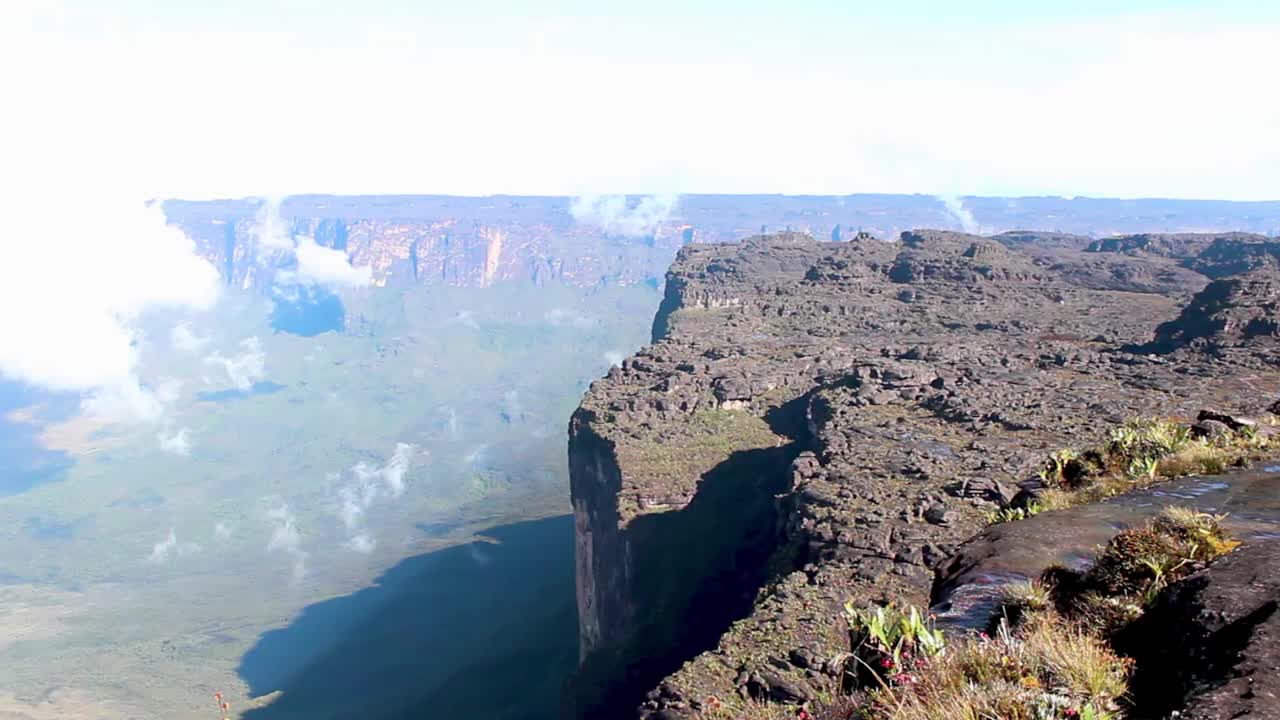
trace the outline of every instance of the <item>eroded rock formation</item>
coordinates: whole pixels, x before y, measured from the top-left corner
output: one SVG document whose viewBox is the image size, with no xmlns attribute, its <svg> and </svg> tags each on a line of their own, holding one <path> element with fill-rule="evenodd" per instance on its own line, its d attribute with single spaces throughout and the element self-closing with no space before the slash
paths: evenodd
<svg viewBox="0 0 1280 720">
<path fill-rule="evenodd" d="M 924 195 L 863 195 L 818 197 L 683 195 L 667 215 L 619 224 L 618 218 L 574 217 L 570 197 L 297 196 L 284 199 L 280 206 L 281 221 L 291 234 L 312 236 L 321 246 L 343 250 L 354 265 L 370 267 L 375 286 L 433 285 L 480 287 L 511 280 L 593 287 L 602 284 L 658 283 L 678 248 L 691 242 L 733 242 L 762 228 L 803 230 L 817 237 L 856 237 L 855 227 L 885 238 L 911 227 L 954 223 L 942 201 Z M 1246 226 L 1259 229 L 1280 226 L 1280 204 L 1155 200 L 1131 201 L 1048 198 L 968 198 L 970 207 L 988 227 L 1024 227 L 1050 217 L 1066 231 L 1111 235 L 1157 224 L 1174 228 Z M 199 252 L 217 267 L 230 287 L 268 290 L 277 271 L 290 267 L 288 254 L 257 246 L 254 237 L 259 201 L 250 199 L 196 202 L 170 201 L 164 205 L 169 219 L 195 240 Z M 1069 247 L 1082 247 L 1080 237 L 1057 233 L 1058 242 Z M 1000 242 L 1017 242 L 1024 233 L 1011 233 Z M 1037 234 L 1040 246 L 1047 244 L 1048 234 Z"/>
<path fill-rule="evenodd" d="M 1280 295 L 1266 265 L 1246 260 L 1269 255 L 1276 241 L 1239 235 L 1153 237 L 1090 244 L 1063 234 L 1019 233 L 987 238 L 951 232 L 912 231 L 893 244 L 863 237 L 844 243 L 818 242 L 798 233 L 754 237 L 737 245 L 684 247 L 667 275 L 666 296 L 654 322 L 654 342 L 592 385 L 570 426 L 571 493 L 578 524 L 578 577 L 583 671 L 574 685 L 578 714 L 601 717 L 693 715 L 711 697 L 740 693 L 800 703 L 835 683 L 827 658 L 847 642 L 839 608 L 847 600 L 928 602 L 937 568 L 982 526 L 985 512 L 1008 504 L 1052 449 L 1095 443 L 1108 424 L 1150 414 L 1193 419 L 1206 406 L 1257 412 L 1280 395 L 1280 370 L 1271 351 L 1274 332 L 1254 332 Z M 1207 268 L 1244 267 L 1263 274 L 1209 281 Z M 1210 352 L 1204 344 L 1171 340 L 1189 335 L 1217 338 Z"/>
</svg>

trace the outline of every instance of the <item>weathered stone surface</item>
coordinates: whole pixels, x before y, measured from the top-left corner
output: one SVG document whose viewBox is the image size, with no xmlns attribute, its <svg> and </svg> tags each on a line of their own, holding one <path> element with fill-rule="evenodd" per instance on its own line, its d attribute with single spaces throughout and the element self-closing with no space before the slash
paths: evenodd
<svg viewBox="0 0 1280 720">
<path fill-rule="evenodd" d="M 1134 681 L 1135 699 L 1154 713 L 1180 712 L 1177 717 L 1193 720 L 1229 720 L 1235 718 L 1273 720 L 1280 717 L 1280 575 L 1280 540 L 1252 541 L 1215 564 L 1167 589 L 1142 619 L 1127 631 L 1123 646 L 1136 656 L 1140 670 Z"/>
<path fill-rule="evenodd" d="M 1280 361 L 1270 334 L 1221 348 L 1183 342 L 1149 352 L 1157 324 L 1177 319 L 1208 278 L 1187 268 L 1197 247 L 1217 247 L 1220 236 L 1181 238 L 1160 253 L 1141 247 L 1083 252 L 1070 237 L 985 238 L 952 232 L 915 231 L 893 244 L 860 237 L 848 243 L 819 243 L 797 234 L 757 237 L 736 245 L 686 246 L 670 270 L 651 345 L 592 386 L 571 425 L 571 483 L 579 530 L 579 590 L 584 672 L 606 692 L 597 717 L 625 716 L 663 677 L 674 692 L 648 698 L 641 713 L 737 692 L 754 674 L 765 688 L 765 670 L 823 693 L 831 689 L 831 677 L 789 661 L 798 646 L 828 657 L 848 647 L 842 603 L 892 599 L 921 603 L 929 599 L 935 569 L 983 525 L 985 512 L 1035 497 L 1035 476 L 1049 451 L 1098 443 L 1107 426 L 1135 416 L 1175 416 L 1190 422 L 1206 406 L 1235 419 L 1257 415 L 1280 395 Z M 1106 280 L 1089 268 L 1096 258 L 1154 273 L 1154 284 Z M 609 684 L 610 663 L 640 657 L 621 684 Z"/>
<path fill-rule="evenodd" d="M 1280 269 L 1268 266 L 1237 276 L 1231 276 L 1215 280 L 1198 293 L 1177 318 L 1158 327 L 1155 339 L 1157 347 L 1174 347 L 1182 345 L 1237 346 L 1257 340 L 1271 341 L 1280 335 Z"/>
<path fill-rule="evenodd" d="M 1048 568 L 1055 565 L 1083 569 L 1091 563 L 1098 549 L 1123 530 L 1142 526 L 1171 503 L 1208 512 L 1227 513 L 1222 525 L 1235 537 L 1249 543 L 1280 535 L 1280 475 L 1269 461 L 1254 468 L 1213 477 L 1187 477 L 1147 489 L 1135 491 L 1097 503 L 1040 514 L 1024 520 L 993 525 L 966 541 L 944 562 L 937 565 L 931 603 L 942 624 L 978 630 L 986 627 L 999 603 L 1003 587 L 1012 581 L 1037 579 Z"/>
</svg>

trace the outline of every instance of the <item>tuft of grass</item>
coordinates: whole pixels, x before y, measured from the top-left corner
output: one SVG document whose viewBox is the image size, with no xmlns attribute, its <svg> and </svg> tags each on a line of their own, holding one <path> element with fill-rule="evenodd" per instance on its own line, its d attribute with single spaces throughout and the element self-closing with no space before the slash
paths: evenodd
<svg viewBox="0 0 1280 720">
<path fill-rule="evenodd" d="M 1175 453 L 1182 449 L 1192 438 L 1189 426 L 1168 420 L 1149 418 L 1133 418 L 1111 431 L 1105 449 L 1108 457 L 1128 463 L 1162 458 Z"/>
<path fill-rule="evenodd" d="M 1004 508 L 987 513 L 985 517 L 987 524 L 996 524 L 1021 520 L 1031 517 L 1040 513 L 1045 508 L 1040 502 L 1033 502 L 1024 507 L 1012 507 Z"/>
<path fill-rule="evenodd" d="M 1224 555 L 1239 547 L 1240 542 L 1231 538 L 1221 523 L 1227 515 L 1201 512 L 1193 509 L 1172 506 L 1166 508 L 1152 522 L 1151 527 L 1153 531 L 1167 536 L 1175 540 L 1179 547 L 1179 555 L 1193 561 L 1208 562 Z"/>
<path fill-rule="evenodd" d="M 1275 446 L 1269 435 L 1250 425 L 1216 439 L 1192 437 L 1190 426 L 1172 420 L 1136 417 L 1109 431 L 1106 442 L 1099 447 L 1082 452 L 1068 448 L 1051 453 L 1039 473 L 1045 489 L 1037 503 L 1025 509 L 1008 508 L 987 514 L 989 524 L 1021 520 L 1041 512 L 1094 502 L 1168 479 L 1187 475 L 1218 474 L 1233 466 L 1244 465 Z"/>
<path fill-rule="evenodd" d="M 1218 474 L 1224 472 L 1233 458 L 1228 450 L 1205 439 L 1197 439 L 1188 443 L 1176 452 L 1162 458 L 1158 461 L 1157 474 L 1169 478 L 1200 474 Z"/>
<path fill-rule="evenodd" d="M 1053 593 L 1052 588 L 1042 581 L 1036 580 L 1013 582 L 1003 588 L 1003 607 L 1008 608 L 1016 608 L 1020 614 L 1047 611 L 1054 607 Z"/>
<path fill-rule="evenodd" d="M 1177 507 L 1168 507 L 1145 526 L 1124 531 L 1113 537 L 1101 551 L 1092 567 L 1082 574 L 1063 568 L 1053 568 L 1046 572 L 1045 583 L 1051 590 L 1055 607 L 1072 619 L 1102 635 L 1109 635 L 1138 617 L 1166 586 L 1191 574 L 1240 545 L 1222 527 L 1223 516 Z"/>
<path fill-rule="evenodd" d="M 934 720 L 944 718 L 963 720 L 1043 720 L 1088 717 L 1098 720 L 1118 717 L 1119 700 L 1126 693 L 1131 664 L 1115 654 L 1103 641 L 1068 622 L 1049 610 L 1031 614 L 1015 629 L 1004 623 L 994 637 L 969 637 L 949 644 L 948 651 L 914 674 L 868 691 L 861 715 L 868 720 Z"/>
<path fill-rule="evenodd" d="M 770 720 L 794 717 L 822 720 L 1120 720 L 1132 662 L 1117 655 L 1107 640 L 1113 633 L 1139 617 L 1162 589 L 1239 546 L 1222 528 L 1223 516 L 1170 506 L 1144 526 L 1119 533 L 1101 551 L 1092 568 L 1082 573 L 1064 568 L 1050 568 L 1040 580 L 1015 583 L 1005 587 L 1001 615 L 993 635 L 948 637 L 935 627 L 931 617 L 910 606 L 845 607 L 853 651 L 844 660 L 847 696 L 836 697 L 812 709 L 751 708 L 733 718 Z"/>
</svg>

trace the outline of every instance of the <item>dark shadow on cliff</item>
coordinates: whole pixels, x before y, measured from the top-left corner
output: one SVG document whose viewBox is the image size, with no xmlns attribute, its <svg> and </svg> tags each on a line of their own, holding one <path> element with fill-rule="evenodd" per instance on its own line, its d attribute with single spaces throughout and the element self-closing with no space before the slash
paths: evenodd
<svg viewBox="0 0 1280 720">
<path fill-rule="evenodd" d="M 600 653 L 588 659 L 577 679 L 578 716 L 603 720 L 630 716 L 649 690 L 691 658 L 714 647 L 733 622 L 749 615 L 759 590 L 770 580 L 770 561 L 779 542 L 777 496 L 788 489 L 790 464 L 801 449 L 797 442 L 785 446 L 738 451 L 703 476 L 694 499 L 682 510 L 635 517 L 626 530 L 634 564 L 634 607 L 640 610 L 634 642 L 619 651 Z"/>
<path fill-rule="evenodd" d="M 455 717 L 520 720 L 556 719 L 563 679 L 574 669 L 576 659 L 572 517 L 564 516 L 498 527 L 484 534 L 496 542 L 476 542 L 406 559 L 382 575 L 374 585 L 356 593 L 315 604 L 284 629 L 267 632 L 243 658 L 238 671 L 255 697 L 281 689 L 284 694 L 268 706 L 245 713 L 247 720 L 326 720 L 330 719 L 401 720 Z"/>
</svg>

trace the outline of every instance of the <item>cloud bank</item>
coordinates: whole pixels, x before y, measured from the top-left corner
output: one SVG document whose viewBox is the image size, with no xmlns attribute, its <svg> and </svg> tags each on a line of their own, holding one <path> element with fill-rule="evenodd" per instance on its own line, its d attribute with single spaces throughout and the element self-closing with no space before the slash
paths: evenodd
<svg viewBox="0 0 1280 720">
<path fill-rule="evenodd" d="M 170 332 L 170 344 L 176 350 L 190 354 L 198 354 L 208 345 L 211 339 L 205 336 L 200 336 L 193 331 L 189 323 L 183 321 L 176 324 Z"/>
<path fill-rule="evenodd" d="M 205 365 L 222 370 L 229 382 L 238 390 L 247 391 L 257 382 L 265 378 L 265 353 L 262 349 L 260 340 L 255 336 L 241 340 L 239 353 L 227 356 L 215 351 L 204 358 Z"/>
<path fill-rule="evenodd" d="M 287 503 L 281 503 L 266 510 L 266 516 L 272 530 L 266 549 L 268 553 L 281 552 L 292 558 L 292 579 L 295 584 L 301 581 L 306 575 L 307 552 L 301 549 L 301 534 L 294 514 Z"/>
<path fill-rule="evenodd" d="M 183 427 L 171 434 L 165 431 L 159 433 L 158 438 L 161 451 L 180 456 L 189 456 L 191 451 L 190 428 Z"/>
<path fill-rule="evenodd" d="M 171 528 L 166 538 L 154 545 L 151 553 L 147 559 L 150 563 L 162 564 L 172 557 L 180 558 L 198 553 L 202 549 L 200 545 L 192 542 L 180 542 L 176 535 L 176 531 Z"/>
<path fill-rule="evenodd" d="M 281 253 L 293 258 L 295 265 L 294 269 L 277 271 L 276 282 L 286 284 L 320 285 L 332 288 L 349 288 L 366 286 L 372 283 L 372 269 L 368 266 L 353 266 L 345 252 L 321 246 L 312 237 L 292 234 L 280 214 L 280 198 L 266 198 L 262 203 L 255 218 L 255 223 L 250 233 L 260 247 L 268 250 L 271 257 L 278 260 Z"/>
<path fill-rule="evenodd" d="M 154 391 L 139 378 L 139 316 L 155 308 L 208 309 L 220 294 L 217 269 L 197 253 L 193 242 L 176 228 L 167 226 L 159 207 L 112 196 L 103 189 L 103 197 L 39 198 L 7 215 L 15 225 L 6 228 L 5 259 L 0 268 L 0 320 L 0 375 L 51 390 L 85 393 L 96 409 L 142 420 L 156 420 L 164 409 Z"/>
<path fill-rule="evenodd" d="M 570 213 L 578 223 L 600 227 L 606 234 L 634 237 L 652 235 L 660 224 L 668 218 L 676 207 L 677 196 L 673 194 L 646 195 L 633 202 L 626 195 L 585 195 L 574 198 L 570 204 Z"/>
<path fill-rule="evenodd" d="M 337 513 L 349 536 L 347 547 L 362 553 L 371 552 L 377 544 L 365 527 L 364 519 L 367 512 L 376 502 L 384 499 L 393 501 L 401 497 L 405 491 L 405 478 L 417 449 L 413 444 L 397 443 L 391 457 L 379 468 L 363 462 L 358 463 L 351 468 L 348 479 L 337 491 L 339 504 Z"/>
</svg>

